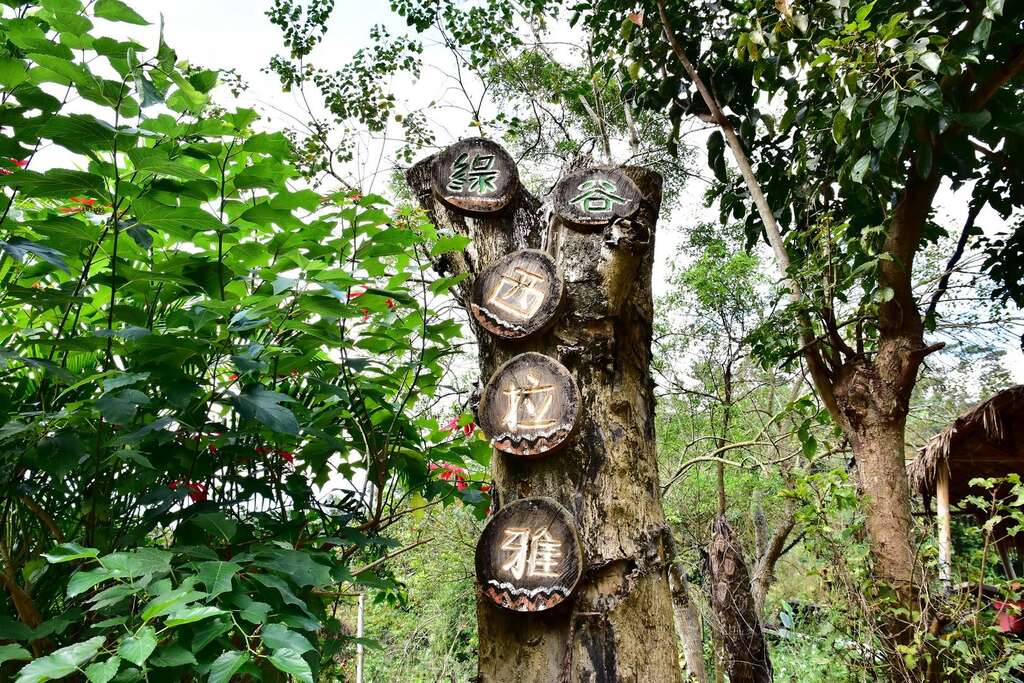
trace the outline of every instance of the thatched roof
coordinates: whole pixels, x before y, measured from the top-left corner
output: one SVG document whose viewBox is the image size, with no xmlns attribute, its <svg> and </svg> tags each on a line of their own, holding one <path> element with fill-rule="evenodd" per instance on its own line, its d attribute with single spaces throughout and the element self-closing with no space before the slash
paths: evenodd
<svg viewBox="0 0 1024 683">
<path fill-rule="evenodd" d="M 969 481 L 977 477 L 1003 477 L 1013 473 L 1024 474 L 1024 385 L 1017 385 L 1002 391 L 957 418 L 951 425 L 935 436 L 920 450 L 919 455 L 906 466 L 911 487 L 927 498 L 934 496 L 936 477 L 939 467 L 948 467 L 950 476 L 950 499 L 952 504 L 968 495 L 981 493 L 978 489 L 970 490 Z"/>
</svg>

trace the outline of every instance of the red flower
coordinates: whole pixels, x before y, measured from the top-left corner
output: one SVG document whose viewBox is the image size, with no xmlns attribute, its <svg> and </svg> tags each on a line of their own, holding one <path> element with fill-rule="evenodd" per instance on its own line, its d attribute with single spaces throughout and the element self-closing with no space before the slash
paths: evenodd
<svg viewBox="0 0 1024 683">
<path fill-rule="evenodd" d="M 95 199 L 84 197 L 78 196 L 74 196 L 70 198 L 70 202 L 81 204 L 85 206 L 91 207 L 97 203 Z"/>
<path fill-rule="evenodd" d="M 21 160 L 13 158 L 8 158 L 15 166 L 19 168 L 23 168 L 27 167 L 28 163 L 29 163 L 27 159 Z"/>
<path fill-rule="evenodd" d="M 229 380 L 233 381 L 238 379 L 240 377 L 235 373 L 231 373 L 229 376 Z"/>
<path fill-rule="evenodd" d="M 294 456 L 292 452 L 288 451 L 278 450 L 276 454 L 289 463 L 294 463 Z"/>
<path fill-rule="evenodd" d="M 189 496 L 193 502 L 199 502 L 207 500 L 207 487 L 205 484 L 198 482 L 189 482 L 187 486 L 189 490 Z"/>
<path fill-rule="evenodd" d="M 434 471 L 441 468 L 441 465 L 431 461 L 432 462 L 428 462 L 428 471 Z"/>
<path fill-rule="evenodd" d="M 364 322 L 368 320 L 370 316 L 370 314 L 369 309 L 365 308 L 361 309 L 363 314 L 362 319 Z"/>
<path fill-rule="evenodd" d="M 394 309 L 396 304 L 395 303 L 391 298 L 387 298 L 385 302 L 388 308 L 390 309 Z"/>
<path fill-rule="evenodd" d="M 218 447 L 214 444 L 208 444 L 208 449 L 211 454 L 216 455 L 218 451 Z"/>
<path fill-rule="evenodd" d="M 465 478 L 461 476 L 456 476 L 457 481 L 456 486 L 457 490 L 462 491 L 468 489 L 468 484 Z"/>
<path fill-rule="evenodd" d="M 474 432 L 476 427 L 474 422 L 470 422 L 463 427 L 463 431 L 466 436 L 471 436 Z"/>
<path fill-rule="evenodd" d="M 366 294 L 365 288 L 353 291 L 348 294 L 348 298 L 350 301 Z"/>
<path fill-rule="evenodd" d="M 480 489 L 481 493 L 487 493 L 491 491 L 492 487 L 490 484 L 481 484 Z"/>
<path fill-rule="evenodd" d="M 355 192 L 351 194 L 350 193 L 349 198 L 354 202 L 360 202 L 363 197 L 363 195 L 357 192 Z"/>
<path fill-rule="evenodd" d="M 445 429 L 452 431 L 458 431 L 459 427 L 458 423 L 459 419 L 458 417 L 452 417 L 445 425 Z"/>
</svg>

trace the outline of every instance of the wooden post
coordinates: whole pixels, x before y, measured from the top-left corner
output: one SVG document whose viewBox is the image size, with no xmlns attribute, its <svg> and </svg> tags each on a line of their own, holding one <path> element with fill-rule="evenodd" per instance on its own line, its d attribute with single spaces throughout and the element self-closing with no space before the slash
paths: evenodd
<svg viewBox="0 0 1024 683">
<path fill-rule="evenodd" d="M 952 564 L 951 521 L 949 490 L 949 472 L 947 463 L 940 461 L 937 466 L 936 489 L 936 506 L 938 526 L 939 567 L 939 576 L 942 583 L 947 590 L 951 589 L 952 583 Z"/>
<path fill-rule="evenodd" d="M 661 200 L 661 176 L 647 169 L 597 167 L 563 177 L 552 194 L 554 204 L 543 211 L 540 202 L 518 184 L 518 172 L 498 145 L 478 139 L 461 142 L 413 166 L 406 179 L 439 231 L 472 237 L 467 250 L 443 255 L 433 265 L 442 275 L 470 275 L 453 293 L 473 323 L 479 349 L 481 392 L 477 420 L 497 448 L 492 460 L 496 512 L 478 547 L 479 682 L 483 683 L 609 681 L 681 681 L 668 576 L 670 534 L 661 507 L 654 432 L 654 383 L 650 374 L 653 309 L 651 282 L 654 231 Z M 582 565 L 579 579 L 569 597 L 538 612 L 536 602 L 504 605 L 501 592 L 485 593 L 492 574 L 522 594 L 552 586 L 527 584 L 526 572 L 516 561 L 516 552 L 532 552 L 522 531 L 535 525 L 509 527 L 501 520 L 504 508 L 548 497 L 564 510 L 578 538 Z M 500 172 L 485 184 L 472 174 L 495 170 Z M 547 392 L 557 387 L 561 399 L 549 405 Z"/>
<path fill-rule="evenodd" d="M 362 639 L 364 636 L 365 593 L 360 592 L 358 597 L 357 614 L 357 638 Z M 357 643 L 356 654 L 356 683 L 363 683 L 363 669 L 364 647 L 361 641 Z"/>
</svg>

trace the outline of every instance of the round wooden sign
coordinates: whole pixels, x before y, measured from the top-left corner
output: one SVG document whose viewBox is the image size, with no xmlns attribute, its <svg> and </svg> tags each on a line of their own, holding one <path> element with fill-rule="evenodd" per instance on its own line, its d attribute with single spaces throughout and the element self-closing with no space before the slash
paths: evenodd
<svg viewBox="0 0 1024 683">
<path fill-rule="evenodd" d="M 510 503 L 494 515 L 485 528 L 477 544 L 475 559 L 477 578 L 485 595 L 499 606 L 521 612 L 535 612 L 550 609 L 567 599 L 573 592 L 582 574 L 583 560 L 579 539 L 573 520 L 567 510 L 551 498 L 526 498 Z"/>
<path fill-rule="evenodd" d="M 557 214 L 565 221 L 580 226 L 601 226 L 610 223 L 613 219 L 630 217 L 638 210 L 641 198 L 640 190 L 630 178 L 617 169 L 591 168 L 571 174 L 561 179 L 555 189 L 555 205 Z"/>
<path fill-rule="evenodd" d="M 472 313 L 479 324 L 492 334 L 504 338 L 513 339 L 526 337 L 542 330 L 552 322 L 562 302 L 564 287 L 552 258 L 542 251 L 534 250 L 521 250 L 508 255 L 491 264 L 480 273 L 475 280 L 471 308 Z"/>
<path fill-rule="evenodd" d="M 492 213 L 501 211 L 509 204 L 519 187 L 519 177 L 515 162 L 503 148 L 492 141 L 481 138 L 472 138 L 458 142 L 439 153 L 434 160 L 431 176 L 434 193 L 446 203 L 460 210 L 471 213 Z"/>
<path fill-rule="evenodd" d="M 507 454 L 534 457 L 545 455 L 563 446 L 575 431 L 580 411 L 580 392 L 570 372 L 557 361 L 539 353 L 529 352 L 516 356 L 498 368 L 482 391 L 477 414 L 479 424 L 495 448 Z"/>
</svg>

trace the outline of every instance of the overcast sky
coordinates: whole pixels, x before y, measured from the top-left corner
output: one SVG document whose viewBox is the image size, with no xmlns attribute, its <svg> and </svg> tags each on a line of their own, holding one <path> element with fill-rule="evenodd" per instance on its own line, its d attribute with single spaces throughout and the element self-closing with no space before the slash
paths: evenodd
<svg viewBox="0 0 1024 683">
<path fill-rule="evenodd" d="M 163 13 L 167 42 L 177 50 L 179 57 L 207 67 L 236 68 L 251 87 L 239 100 L 237 104 L 258 109 L 276 125 L 288 125 L 288 114 L 297 115 L 303 109 L 295 95 L 282 92 L 275 77 L 260 72 L 280 49 L 280 35 L 264 14 L 271 0 L 137 0 L 133 5 L 155 24 L 148 29 L 153 33 L 150 44 L 155 44 L 158 18 Z M 342 65 L 358 48 L 367 44 L 370 26 L 384 23 L 396 33 L 404 31 L 404 22 L 389 11 L 387 0 L 338 0 L 325 43 L 320 46 L 314 56 L 317 62 L 325 66 Z M 444 71 L 452 64 L 444 50 L 430 47 L 428 40 L 422 80 L 418 83 L 401 84 L 398 92 L 409 99 L 409 106 L 418 107 L 440 99 L 432 120 L 440 129 L 438 141 L 442 144 L 471 134 L 468 116 L 446 104 Z M 672 215 L 670 225 L 659 226 L 659 252 L 656 270 L 656 289 L 664 288 L 665 265 L 672 256 L 682 228 L 710 214 L 700 206 L 703 187 L 692 187 L 692 201 L 684 201 L 682 208 Z M 967 212 L 969 189 L 955 194 L 948 191 L 940 193 L 937 220 L 951 230 L 958 230 Z M 1019 340 L 1007 339 L 1008 365 L 1016 381 L 1024 383 L 1024 358 L 1019 349 Z M 989 233 L 1003 224 L 992 211 L 984 212 L 979 222 Z M 373 190 L 383 190 L 378 182 Z"/>
</svg>

